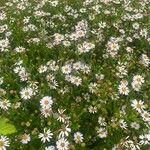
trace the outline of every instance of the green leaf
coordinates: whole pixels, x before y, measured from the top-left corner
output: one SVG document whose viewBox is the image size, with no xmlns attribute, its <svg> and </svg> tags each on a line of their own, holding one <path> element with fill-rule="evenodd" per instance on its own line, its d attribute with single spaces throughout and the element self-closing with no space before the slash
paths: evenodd
<svg viewBox="0 0 150 150">
<path fill-rule="evenodd" d="M 10 120 L 6 119 L 8 118 L 0 117 L 0 134 L 6 135 L 11 134 L 17 132 L 17 131 L 14 125 L 8 122 Z"/>
</svg>

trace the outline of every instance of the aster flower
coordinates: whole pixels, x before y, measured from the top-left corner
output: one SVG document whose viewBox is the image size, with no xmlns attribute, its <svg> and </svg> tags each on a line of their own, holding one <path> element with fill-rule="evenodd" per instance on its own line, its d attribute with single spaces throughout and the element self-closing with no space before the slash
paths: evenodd
<svg viewBox="0 0 150 150">
<path fill-rule="evenodd" d="M 31 140 L 30 135 L 25 133 L 25 135 L 24 133 L 21 137 L 21 142 L 24 144 L 26 144 Z"/>
<path fill-rule="evenodd" d="M 68 65 L 62 66 L 62 72 L 65 74 L 67 74 L 71 73 L 71 67 L 68 63 Z"/>
<path fill-rule="evenodd" d="M 0 108 L 6 110 L 8 110 L 10 108 L 11 104 L 7 99 L 0 101 Z"/>
<path fill-rule="evenodd" d="M 45 147 L 45 150 L 56 150 L 56 147 L 51 145 L 52 146 Z"/>
<path fill-rule="evenodd" d="M 6 148 L 10 146 L 10 144 L 9 139 L 5 136 L 0 136 L 0 150 L 6 150 Z"/>
<path fill-rule="evenodd" d="M 52 109 L 50 108 L 41 108 L 41 114 L 46 118 L 52 115 Z"/>
<path fill-rule="evenodd" d="M 124 84 L 120 84 L 118 88 L 119 89 L 119 93 L 124 95 L 128 95 L 129 93 L 129 88 Z"/>
<path fill-rule="evenodd" d="M 67 137 L 71 131 L 71 128 L 70 130 L 69 125 L 65 125 L 67 126 L 62 126 L 62 130 L 61 128 L 59 135 L 59 138 L 64 138 L 66 136 Z"/>
<path fill-rule="evenodd" d="M 131 106 L 140 113 L 145 107 L 144 102 L 141 100 L 139 100 L 139 101 L 135 99 L 136 100 L 132 100 Z"/>
<path fill-rule="evenodd" d="M 98 137 L 103 138 L 107 137 L 108 132 L 107 131 L 105 128 L 99 128 L 97 131 Z"/>
<path fill-rule="evenodd" d="M 33 90 L 29 87 L 25 88 L 24 88 L 20 91 L 21 97 L 22 99 L 26 100 L 31 98 L 33 94 Z"/>
<path fill-rule="evenodd" d="M 44 132 L 39 134 L 39 137 L 44 144 L 47 140 L 49 142 L 53 135 L 53 134 L 50 129 L 46 130 L 45 128 L 44 131 Z"/>
<path fill-rule="evenodd" d="M 62 138 L 60 139 L 56 142 L 56 146 L 58 150 L 68 150 L 69 148 L 69 143 L 66 139 Z"/>
<path fill-rule="evenodd" d="M 82 143 L 84 138 L 83 139 L 83 134 L 79 132 L 75 132 L 77 133 L 74 133 L 74 141 L 77 143 Z"/>
<path fill-rule="evenodd" d="M 44 96 L 40 101 L 41 106 L 44 108 L 50 108 L 53 103 L 52 97 L 50 96 Z"/>
</svg>

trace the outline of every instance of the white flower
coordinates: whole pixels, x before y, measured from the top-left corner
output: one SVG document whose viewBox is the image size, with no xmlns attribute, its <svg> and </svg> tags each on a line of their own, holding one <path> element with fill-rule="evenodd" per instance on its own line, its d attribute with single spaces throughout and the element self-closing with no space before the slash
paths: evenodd
<svg viewBox="0 0 150 150">
<path fill-rule="evenodd" d="M 9 40 L 7 38 L 5 39 L 0 40 L 0 51 L 6 51 L 5 48 L 6 50 L 9 46 Z"/>
<path fill-rule="evenodd" d="M 82 65 L 81 68 L 82 72 L 86 74 L 89 74 L 91 70 L 90 71 L 90 67 L 86 65 Z"/>
<path fill-rule="evenodd" d="M 8 109 L 11 105 L 11 103 L 6 99 L 1 101 L 0 102 L 0 108 L 5 110 L 9 110 Z"/>
<path fill-rule="evenodd" d="M 62 138 L 60 139 L 56 142 L 56 146 L 58 150 L 68 150 L 69 148 L 69 143 L 66 139 Z"/>
<path fill-rule="evenodd" d="M 82 143 L 84 138 L 83 139 L 83 134 L 79 132 L 75 132 L 77 133 L 74 133 L 74 141 L 77 143 Z"/>
<path fill-rule="evenodd" d="M 119 46 L 118 43 L 113 42 L 109 43 L 108 41 L 108 45 L 110 49 L 115 51 L 119 50 Z"/>
<path fill-rule="evenodd" d="M 44 108 L 50 108 L 53 103 L 52 97 L 50 96 L 44 96 L 40 101 L 40 105 Z"/>
<path fill-rule="evenodd" d="M 140 126 L 137 122 L 132 122 L 131 124 L 131 128 L 133 128 L 137 130 L 141 127 Z"/>
<path fill-rule="evenodd" d="M 141 36 L 146 38 L 148 33 L 147 29 L 142 29 L 140 32 L 140 34 Z"/>
<path fill-rule="evenodd" d="M 30 140 L 30 135 L 25 133 L 25 135 L 24 133 L 21 137 L 21 141 L 23 144 L 27 144 L 31 139 Z"/>
<path fill-rule="evenodd" d="M 78 45 L 78 50 L 79 54 L 83 53 L 87 53 L 88 52 L 92 49 L 95 48 L 95 45 L 91 43 L 84 41 L 86 42 L 84 42 L 80 45 Z"/>
<path fill-rule="evenodd" d="M 141 114 L 142 117 L 144 121 L 145 121 L 149 122 L 150 125 L 150 114 L 150 113 L 146 111 L 143 111 Z"/>
<path fill-rule="evenodd" d="M 59 138 L 64 138 L 64 137 L 69 135 L 69 132 L 71 132 L 71 129 L 67 127 L 69 126 L 68 124 L 66 127 L 62 127 L 61 132 L 59 134 Z"/>
<path fill-rule="evenodd" d="M 21 47 L 16 47 L 14 50 L 19 53 L 25 52 L 27 50 L 25 48 L 20 46 Z"/>
<path fill-rule="evenodd" d="M 49 128 L 46 132 L 46 129 L 44 129 L 44 132 L 39 134 L 39 138 L 41 138 L 41 140 L 44 144 L 47 140 L 49 142 L 53 135 L 53 134 Z"/>
<path fill-rule="evenodd" d="M 97 113 L 98 110 L 96 106 L 89 106 L 88 111 L 89 109 L 89 112 L 94 114 Z"/>
<path fill-rule="evenodd" d="M 127 129 L 127 123 L 122 119 L 120 119 L 119 122 L 119 126 L 123 129 Z"/>
<path fill-rule="evenodd" d="M 113 57 L 115 57 L 118 53 L 119 48 L 120 50 L 120 46 L 119 46 L 117 38 L 112 37 L 111 36 L 110 41 L 108 41 L 107 45 L 107 49 L 106 50 L 109 55 Z"/>
<path fill-rule="evenodd" d="M 25 72 L 25 68 L 21 66 L 18 66 L 14 68 L 14 72 L 17 73 L 21 72 Z"/>
<path fill-rule="evenodd" d="M 56 150 L 55 146 L 51 146 L 53 145 L 46 147 L 45 150 Z"/>
<path fill-rule="evenodd" d="M 126 50 L 128 53 L 132 53 L 133 51 L 134 50 L 130 47 L 127 47 Z"/>
<path fill-rule="evenodd" d="M 129 93 L 129 88 L 125 85 L 127 84 L 120 84 L 118 88 L 119 89 L 119 93 L 124 95 L 128 95 Z"/>
<path fill-rule="evenodd" d="M 41 65 L 38 69 L 39 73 L 43 73 L 47 71 L 47 66 Z"/>
<path fill-rule="evenodd" d="M 150 143 L 150 139 L 149 141 L 147 134 L 143 135 L 140 135 L 139 137 L 141 146 L 142 145 L 146 145 Z"/>
<path fill-rule="evenodd" d="M 59 44 L 63 39 L 64 41 L 64 35 L 57 33 L 54 34 L 54 35 L 56 43 L 58 43 Z"/>
<path fill-rule="evenodd" d="M 77 62 L 73 64 L 73 69 L 77 70 L 81 69 L 81 64 L 82 66 L 81 62 Z"/>
<path fill-rule="evenodd" d="M 139 91 L 141 87 L 141 83 L 140 85 L 139 82 L 133 81 L 131 84 L 133 89 L 136 91 Z"/>
<path fill-rule="evenodd" d="M 29 87 L 25 88 L 24 87 L 21 91 L 20 90 L 21 98 L 25 100 L 30 99 L 33 95 L 33 90 Z"/>
<path fill-rule="evenodd" d="M 51 116 L 52 112 L 52 109 L 50 108 L 42 108 L 41 110 L 41 114 L 46 118 L 50 116 Z"/>
<path fill-rule="evenodd" d="M 83 80 L 79 77 L 72 76 L 70 80 L 71 82 L 72 83 L 76 85 L 77 86 L 81 85 L 82 81 Z"/>
<path fill-rule="evenodd" d="M 139 23 L 135 22 L 134 24 L 133 22 L 133 28 L 137 30 L 138 28 L 139 30 L 139 25 L 140 27 Z"/>
<path fill-rule="evenodd" d="M 89 91 L 92 93 L 96 93 L 98 89 L 97 83 L 90 83 L 89 86 Z"/>
<path fill-rule="evenodd" d="M 9 147 L 10 143 L 9 144 L 9 139 L 5 136 L 0 136 L 0 150 L 6 150 L 6 147 Z"/>
<path fill-rule="evenodd" d="M 107 137 L 108 132 L 107 131 L 105 128 L 99 128 L 97 131 L 97 133 L 100 138 L 104 138 Z"/>
<path fill-rule="evenodd" d="M 62 66 L 62 72 L 65 74 L 70 74 L 71 72 L 71 66 L 69 65 L 64 65 L 66 66 Z"/>
<path fill-rule="evenodd" d="M 64 114 L 65 110 L 66 109 L 62 110 L 64 109 L 58 109 L 58 114 L 59 112 L 57 120 L 64 123 L 65 121 L 66 115 Z"/>
<path fill-rule="evenodd" d="M 142 54 L 141 58 L 141 62 L 140 60 L 141 64 L 142 64 L 146 67 L 148 67 L 150 63 L 150 60 L 146 54 Z"/>
<path fill-rule="evenodd" d="M 141 85 L 143 82 L 144 84 L 144 79 L 141 75 L 137 75 L 133 77 L 133 81 L 139 83 Z"/>
<path fill-rule="evenodd" d="M 105 118 L 101 117 L 99 117 L 98 120 L 99 125 L 104 126 L 106 126 L 107 125 L 105 121 Z"/>
<path fill-rule="evenodd" d="M 70 41 L 63 41 L 63 45 L 67 47 L 69 47 L 71 45 Z"/>
<path fill-rule="evenodd" d="M 140 113 L 141 113 L 141 112 L 145 107 L 144 102 L 140 100 L 139 101 L 135 99 L 136 100 L 132 100 L 132 102 L 131 106 Z"/>
</svg>

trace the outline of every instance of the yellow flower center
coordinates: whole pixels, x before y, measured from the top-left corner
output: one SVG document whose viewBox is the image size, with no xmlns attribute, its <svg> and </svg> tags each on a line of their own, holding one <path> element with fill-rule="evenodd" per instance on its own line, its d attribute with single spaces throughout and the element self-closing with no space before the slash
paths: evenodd
<svg viewBox="0 0 150 150">
<path fill-rule="evenodd" d="M 45 105 L 49 104 L 49 101 L 46 99 L 44 102 Z"/>
<path fill-rule="evenodd" d="M 29 137 L 25 134 L 23 135 L 22 136 L 22 140 L 27 140 L 28 138 Z"/>
<path fill-rule="evenodd" d="M 4 141 L 0 141 L 0 147 L 3 147 L 4 145 Z"/>
<path fill-rule="evenodd" d="M 62 146 L 60 147 L 65 147 L 65 144 L 63 143 L 59 144 Z"/>
</svg>

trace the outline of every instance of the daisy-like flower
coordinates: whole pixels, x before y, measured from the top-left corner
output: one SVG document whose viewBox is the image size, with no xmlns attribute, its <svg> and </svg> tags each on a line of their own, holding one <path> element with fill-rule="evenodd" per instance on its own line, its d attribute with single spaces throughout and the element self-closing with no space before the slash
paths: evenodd
<svg viewBox="0 0 150 150">
<path fill-rule="evenodd" d="M 97 131 L 98 137 L 103 138 L 107 137 L 108 132 L 107 131 L 105 128 L 99 128 Z"/>
<path fill-rule="evenodd" d="M 144 121 L 146 121 L 150 123 L 150 113 L 146 111 L 143 111 L 141 114 L 142 117 Z"/>
<path fill-rule="evenodd" d="M 47 66 L 41 65 L 38 69 L 39 73 L 43 73 L 47 71 Z"/>
<path fill-rule="evenodd" d="M 98 120 L 99 125 L 104 126 L 108 125 L 107 124 L 105 121 L 105 118 L 101 117 L 99 117 Z"/>
<path fill-rule="evenodd" d="M 58 109 L 58 114 L 59 112 L 57 120 L 64 123 L 65 121 L 66 115 L 64 113 L 66 109 L 62 110 L 64 109 Z"/>
<path fill-rule="evenodd" d="M 52 109 L 50 108 L 41 108 L 41 114 L 46 118 L 50 116 L 51 116 L 52 112 Z"/>
<path fill-rule="evenodd" d="M 132 99 L 132 104 L 131 105 L 134 109 L 140 113 L 141 113 L 142 110 L 145 109 L 145 106 L 143 101 L 141 100 L 137 101 L 139 100 L 134 99 L 133 101 Z"/>
<path fill-rule="evenodd" d="M 68 64 L 64 66 L 63 65 L 61 69 L 64 74 L 70 74 L 71 72 L 71 66 Z"/>
<path fill-rule="evenodd" d="M 64 40 L 64 35 L 57 33 L 54 34 L 55 40 L 58 44 L 59 43 L 63 40 Z"/>
<path fill-rule="evenodd" d="M 30 135 L 25 133 L 25 135 L 24 133 L 21 137 L 21 142 L 24 144 L 26 144 L 31 140 Z"/>
<path fill-rule="evenodd" d="M 139 82 L 133 81 L 131 84 L 133 89 L 136 91 L 139 91 L 141 87 L 141 83 L 140 85 Z"/>
<path fill-rule="evenodd" d="M 87 41 L 83 42 L 83 44 L 82 45 L 78 45 L 78 51 L 81 55 L 81 53 L 86 53 L 90 51 L 91 49 L 95 48 L 95 45 L 93 43 L 85 42 Z"/>
<path fill-rule="evenodd" d="M 98 110 L 96 106 L 89 106 L 88 110 L 90 111 L 88 112 L 94 114 L 97 113 Z"/>
<path fill-rule="evenodd" d="M 30 99 L 33 95 L 33 90 L 29 87 L 25 88 L 24 87 L 21 91 L 20 90 L 21 98 L 25 100 Z"/>
<path fill-rule="evenodd" d="M 53 134 L 49 128 L 46 132 L 46 129 L 44 129 L 44 132 L 39 134 L 39 138 L 41 138 L 41 140 L 44 144 L 47 140 L 49 142 L 53 135 Z"/>
<path fill-rule="evenodd" d="M 8 109 L 11 105 L 11 103 L 6 99 L 2 101 L 0 101 L 0 108 L 5 110 L 9 110 Z"/>
<path fill-rule="evenodd" d="M 71 83 L 75 84 L 77 86 L 81 85 L 82 81 L 83 80 L 79 77 L 72 76 L 70 80 L 71 80 Z"/>
<path fill-rule="evenodd" d="M 47 147 L 46 146 L 45 150 L 56 150 L 56 147 L 52 145 Z"/>
<path fill-rule="evenodd" d="M 69 148 L 69 143 L 66 139 L 62 138 L 60 139 L 56 142 L 56 146 L 58 150 L 68 150 Z"/>
<path fill-rule="evenodd" d="M 10 143 L 8 138 L 5 136 L 0 136 L 0 150 L 6 150 L 6 147 L 9 147 Z"/>
<path fill-rule="evenodd" d="M 90 67 L 86 65 L 82 65 L 81 67 L 81 71 L 85 74 L 89 74 L 91 70 L 90 71 Z"/>
<path fill-rule="evenodd" d="M 141 58 L 141 62 L 140 60 L 141 64 L 142 64 L 146 67 L 148 67 L 150 63 L 150 59 L 149 58 L 146 54 L 142 54 Z"/>
<path fill-rule="evenodd" d="M 74 133 L 74 141 L 77 143 L 82 143 L 84 138 L 83 139 L 83 134 L 79 132 L 75 132 L 77 133 Z"/>
<path fill-rule="evenodd" d="M 73 69 L 77 70 L 81 69 L 82 64 L 80 63 L 82 62 L 77 62 L 73 64 Z"/>
<path fill-rule="evenodd" d="M 117 54 L 120 47 L 117 41 L 116 42 L 116 38 L 112 38 L 109 42 L 108 40 L 107 47 L 107 53 L 111 55 L 109 56 L 115 57 Z"/>
<path fill-rule="evenodd" d="M 50 96 L 44 96 L 40 101 L 40 105 L 44 108 L 50 108 L 53 103 L 52 97 Z"/>
<path fill-rule="evenodd" d="M 108 46 L 111 50 L 118 51 L 119 50 L 119 46 L 118 43 L 114 42 L 108 42 Z"/>
<path fill-rule="evenodd" d="M 89 91 L 92 93 L 96 93 L 98 89 L 98 87 L 97 83 L 90 83 L 89 86 Z"/>
<path fill-rule="evenodd" d="M 7 51 L 7 49 L 9 46 L 9 40 L 7 38 L 5 39 L 0 40 L 0 51 Z"/>
<path fill-rule="evenodd" d="M 144 79 L 141 75 L 137 75 L 133 77 L 133 81 L 139 83 L 141 85 L 143 82 L 144 84 Z"/>
<path fill-rule="evenodd" d="M 129 125 L 131 125 L 131 128 L 133 128 L 137 130 L 141 127 L 140 126 L 137 122 L 133 122 Z"/>
<path fill-rule="evenodd" d="M 119 126 L 123 129 L 127 129 L 127 123 L 122 119 L 120 119 L 119 122 Z"/>
<path fill-rule="evenodd" d="M 64 138 L 62 137 L 68 136 L 71 131 L 72 130 L 68 127 L 69 125 L 65 126 L 63 126 L 60 133 L 59 134 L 59 138 Z"/>
<path fill-rule="evenodd" d="M 145 135 L 140 135 L 139 137 L 141 146 L 142 145 L 146 145 L 150 143 L 150 139 L 147 135 L 146 133 Z"/>
<path fill-rule="evenodd" d="M 25 52 L 27 50 L 23 47 L 19 46 L 20 47 L 16 47 L 14 50 L 19 53 Z"/>
<path fill-rule="evenodd" d="M 120 84 L 118 88 L 119 89 L 119 93 L 124 95 L 128 95 L 129 93 L 129 88 L 127 87 L 128 86 L 124 84 Z"/>
</svg>

